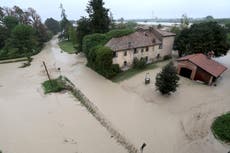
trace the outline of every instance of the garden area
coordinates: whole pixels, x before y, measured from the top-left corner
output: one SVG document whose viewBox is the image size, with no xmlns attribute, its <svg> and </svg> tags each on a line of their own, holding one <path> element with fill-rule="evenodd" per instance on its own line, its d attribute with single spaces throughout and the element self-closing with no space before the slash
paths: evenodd
<svg viewBox="0 0 230 153">
<path fill-rule="evenodd" d="M 66 89 L 65 85 L 61 78 L 61 76 L 55 79 L 48 80 L 42 83 L 43 88 L 45 93 L 46 94 L 54 92 L 59 92 Z"/>
<path fill-rule="evenodd" d="M 59 45 L 62 50 L 70 54 L 72 54 L 76 53 L 76 49 L 75 49 L 73 44 L 72 41 L 65 40 L 60 42 L 59 41 Z"/>
<path fill-rule="evenodd" d="M 213 123 L 211 128 L 213 133 L 216 138 L 221 140 L 226 143 L 230 143 L 230 112 L 229 112 L 225 114 L 216 118 L 216 119 Z"/>
<path fill-rule="evenodd" d="M 132 68 L 123 72 L 118 73 L 116 76 L 111 79 L 113 82 L 120 82 L 130 78 L 140 73 L 145 71 L 154 69 L 158 67 L 156 63 L 151 63 L 153 64 L 148 64 L 143 68 L 139 69 L 141 68 Z"/>
</svg>

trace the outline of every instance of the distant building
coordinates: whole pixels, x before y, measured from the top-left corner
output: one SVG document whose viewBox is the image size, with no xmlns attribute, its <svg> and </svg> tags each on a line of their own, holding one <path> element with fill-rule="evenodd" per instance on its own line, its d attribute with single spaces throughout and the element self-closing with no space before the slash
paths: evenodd
<svg viewBox="0 0 230 153">
<path fill-rule="evenodd" d="M 105 45 L 108 47 L 112 49 L 114 57 L 113 58 L 113 64 L 119 64 L 120 68 L 128 68 L 132 66 L 134 58 L 136 58 L 140 60 L 141 58 L 145 59 L 148 63 L 150 63 L 156 60 L 163 58 L 164 56 L 171 55 L 174 41 L 175 35 L 174 33 L 164 31 L 150 27 L 139 27 L 141 28 L 137 28 L 136 32 L 133 33 L 122 37 L 117 38 L 113 38 Z"/>
<path fill-rule="evenodd" d="M 178 64 L 177 68 L 178 74 L 191 79 L 192 80 L 198 80 L 206 83 L 210 85 L 220 77 L 220 76 L 227 68 L 223 65 L 213 60 L 207 56 L 203 54 L 199 53 L 200 54 L 194 54 L 182 57 L 182 58 L 177 59 Z"/>
</svg>

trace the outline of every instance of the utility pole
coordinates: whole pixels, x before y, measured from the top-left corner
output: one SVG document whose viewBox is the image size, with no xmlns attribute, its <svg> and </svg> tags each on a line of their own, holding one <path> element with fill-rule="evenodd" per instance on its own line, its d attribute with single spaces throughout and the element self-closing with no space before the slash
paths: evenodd
<svg viewBox="0 0 230 153">
<path fill-rule="evenodd" d="M 51 81 L 50 76 L 48 70 L 44 61 L 43 60 L 43 64 L 45 68 L 45 70 L 47 74 L 49 81 Z"/>
</svg>

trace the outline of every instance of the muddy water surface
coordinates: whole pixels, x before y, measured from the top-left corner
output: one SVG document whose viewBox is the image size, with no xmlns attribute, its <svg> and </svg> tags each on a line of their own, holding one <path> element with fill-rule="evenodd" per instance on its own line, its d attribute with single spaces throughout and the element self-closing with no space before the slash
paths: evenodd
<svg viewBox="0 0 230 153">
<path fill-rule="evenodd" d="M 111 126 L 115 128 L 133 144 L 138 148 L 145 142 L 147 145 L 143 152 L 147 153 L 226 153 L 230 148 L 220 143 L 214 139 L 210 131 L 210 126 L 214 117 L 222 113 L 230 110 L 229 96 L 230 86 L 230 70 L 226 71 L 216 87 L 209 87 L 199 83 L 193 82 L 187 79 L 181 78 L 179 87 L 176 93 L 166 97 L 161 95 L 155 91 L 154 83 L 154 79 L 160 68 L 149 71 L 151 76 L 151 84 L 146 86 L 144 83 L 144 78 L 146 71 L 118 84 L 112 82 L 99 75 L 85 66 L 86 59 L 81 55 L 71 55 L 62 53 L 57 44 L 56 38 L 49 42 L 43 51 L 35 57 L 31 67 L 23 69 L 17 68 L 19 64 L 8 64 L 0 65 L 0 145 L 4 152 L 12 152 L 16 153 L 35 152 L 59 153 L 68 152 L 99 153 L 116 153 L 125 152 L 127 151 L 113 140 L 107 131 L 70 95 L 65 93 L 48 95 L 43 95 L 40 83 L 47 79 L 41 62 L 45 60 L 52 77 L 62 74 L 68 77 L 99 109 L 107 119 L 111 122 Z M 225 57 L 218 59 L 230 68 L 228 61 Z M 56 71 L 59 66 L 62 71 Z"/>
<path fill-rule="evenodd" d="M 40 83 L 47 79 L 44 69 L 42 65 L 42 61 L 46 61 L 49 70 L 53 78 L 61 73 L 55 68 L 60 67 L 67 71 L 75 61 L 75 57 L 70 56 L 64 53 L 60 53 L 60 49 L 55 46 L 57 39 L 50 41 L 41 53 L 35 56 L 31 66 L 23 69 L 18 68 L 22 63 L 4 64 L 0 64 L 0 149 L 5 153 L 70 153 L 102 153 L 115 152 L 124 153 L 127 151 L 116 142 L 106 130 L 98 122 L 77 100 L 67 93 L 44 95 Z M 58 52 L 61 56 L 56 56 Z"/>
</svg>

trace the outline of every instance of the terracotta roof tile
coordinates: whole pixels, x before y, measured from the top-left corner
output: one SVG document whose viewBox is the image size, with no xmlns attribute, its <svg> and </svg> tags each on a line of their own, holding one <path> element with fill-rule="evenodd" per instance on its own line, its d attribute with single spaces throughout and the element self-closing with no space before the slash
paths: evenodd
<svg viewBox="0 0 230 153">
<path fill-rule="evenodd" d="M 157 29 L 153 29 L 156 31 L 162 36 L 164 37 L 175 36 L 176 36 L 176 34 L 171 32 L 166 31 Z"/>
<path fill-rule="evenodd" d="M 183 57 L 178 59 L 177 61 L 180 61 L 187 60 L 191 62 L 201 68 L 206 71 L 212 75 L 216 77 L 220 76 L 226 69 L 227 71 L 227 67 L 225 67 L 225 66 L 221 64 L 216 61 L 209 58 L 205 55 L 200 53 L 196 54 L 194 54 Z"/>
<path fill-rule="evenodd" d="M 131 48 L 138 48 L 142 47 L 151 46 L 158 44 L 162 43 L 161 42 L 154 34 L 155 33 L 149 32 L 143 32 L 137 31 L 129 35 L 117 38 L 113 38 L 104 46 L 110 47 L 113 51 L 117 51 L 124 50 Z"/>
</svg>

